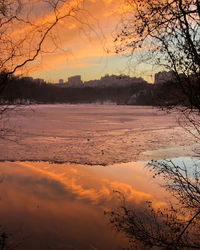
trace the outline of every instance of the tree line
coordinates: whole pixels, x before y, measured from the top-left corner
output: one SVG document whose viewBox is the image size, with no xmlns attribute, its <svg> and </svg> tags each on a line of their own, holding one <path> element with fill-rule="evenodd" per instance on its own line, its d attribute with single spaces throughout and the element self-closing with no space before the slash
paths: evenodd
<svg viewBox="0 0 200 250">
<path fill-rule="evenodd" d="M 174 82 L 167 82 L 163 84 L 159 84 L 155 85 L 146 83 L 136 82 L 132 83 L 128 85 L 114 85 L 107 86 L 103 85 L 93 87 L 91 86 L 84 86 L 62 87 L 60 85 L 52 84 L 48 84 L 30 80 L 25 78 L 18 78 L 14 76 L 10 76 L 7 82 L 6 86 L 4 90 L 0 95 L 0 101 L 1 105 L 7 104 L 11 104 L 50 103 L 67 103 L 71 104 L 82 103 L 104 103 L 108 102 L 123 105 L 159 105 L 163 104 L 167 105 L 177 101 L 177 96 L 181 94 Z M 165 94 L 167 89 L 168 95 Z"/>
</svg>

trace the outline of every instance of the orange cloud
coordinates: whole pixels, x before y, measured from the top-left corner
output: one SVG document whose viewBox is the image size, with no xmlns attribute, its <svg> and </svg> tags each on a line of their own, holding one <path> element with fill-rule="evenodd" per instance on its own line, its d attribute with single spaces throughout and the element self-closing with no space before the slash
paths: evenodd
<svg viewBox="0 0 200 250">
<path fill-rule="evenodd" d="M 41 29 L 42 27 L 46 28 L 50 26 L 51 24 L 55 22 L 57 18 L 61 18 L 65 16 L 72 15 L 73 15 L 74 11 L 73 10 L 77 9 L 80 4 L 81 6 L 81 4 L 83 0 L 75 1 L 76 0 L 71 0 L 67 2 L 61 2 L 61 6 L 58 7 L 55 12 L 53 6 L 50 10 L 49 9 L 50 13 L 44 14 L 38 17 L 37 18 L 36 20 L 31 22 L 32 23 L 26 22 L 22 24 L 24 24 L 24 28 L 20 27 L 18 28 L 16 25 L 16 29 L 10 34 L 13 36 L 14 36 L 32 31 L 33 30 Z M 75 24 L 71 24 L 70 29 L 74 27 Z M 50 7 L 49 6 L 48 2 L 46 7 Z M 64 22 L 62 18 L 60 22 Z M 46 11 L 44 8 L 44 12 Z M 47 27 L 45 26 L 48 25 Z"/>
<path fill-rule="evenodd" d="M 83 7 L 75 14 L 76 16 L 63 19 L 56 26 L 50 34 L 43 44 L 42 49 L 45 52 L 33 62 L 21 71 L 30 74 L 28 75 L 35 73 L 44 75 L 48 74 L 47 72 L 65 69 L 86 68 L 90 68 L 91 66 L 98 65 L 98 61 L 95 63 L 93 59 L 96 58 L 112 56 L 115 52 L 113 42 L 113 33 L 117 24 L 120 19 L 120 15 L 128 10 L 123 0 L 119 0 L 115 1 L 111 0 L 78 0 L 78 5 Z M 17 39 L 27 35 L 29 37 L 24 44 L 24 53 L 16 59 L 20 61 L 33 54 L 41 37 L 38 26 L 39 27 L 43 26 L 45 29 L 55 21 L 55 14 L 47 10 L 45 10 L 35 16 L 34 26 L 27 24 L 22 27 L 17 27 L 11 35 Z M 68 12 L 72 8 L 77 5 L 77 1 L 72 0 L 58 7 L 58 15 L 61 16 Z M 91 58 L 92 63 L 84 59 Z M 53 81 L 57 81 L 59 79 L 52 79 Z M 109 48 L 109 55 L 106 53 Z"/>
</svg>

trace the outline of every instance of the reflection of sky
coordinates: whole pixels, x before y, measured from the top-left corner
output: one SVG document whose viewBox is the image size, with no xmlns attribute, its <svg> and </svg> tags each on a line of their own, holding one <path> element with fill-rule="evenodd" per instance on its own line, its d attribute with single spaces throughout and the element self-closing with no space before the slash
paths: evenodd
<svg viewBox="0 0 200 250">
<path fill-rule="evenodd" d="M 158 186 L 154 184 L 146 168 L 136 164 L 118 164 L 106 167 L 96 166 L 97 167 L 75 165 L 71 164 L 63 164 L 59 165 L 41 162 L 39 163 L 23 162 L 11 163 L 0 163 L 0 171 L 2 178 L 0 193 L 1 200 L 0 213 L 0 217 L 1 223 L 14 233 L 17 239 L 20 230 L 22 230 L 21 234 L 26 238 L 23 243 L 26 249 L 26 244 L 32 245 L 33 249 L 46 249 L 48 244 L 54 247 L 54 249 L 68 249 L 69 245 L 82 249 L 92 249 L 92 246 L 98 249 L 117 249 L 118 246 L 126 244 L 121 236 L 110 230 L 105 217 L 102 212 L 112 207 L 117 206 L 118 202 L 113 193 L 113 189 L 122 192 L 126 197 L 127 201 L 136 203 L 138 205 L 147 200 L 152 200 L 155 207 L 159 207 L 165 205 L 163 201 L 164 193 L 158 190 Z"/>
<path fill-rule="evenodd" d="M 162 162 L 166 164 L 166 163 L 173 168 L 175 166 L 179 166 L 182 170 L 186 170 L 188 175 L 191 177 L 194 177 L 195 172 L 193 171 L 196 170 L 198 174 L 199 172 L 200 174 L 200 166 L 199 168 L 200 158 L 198 157 L 176 157 L 178 158 L 173 158 L 164 160 L 160 160 L 161 164 Z"/>
</svg>

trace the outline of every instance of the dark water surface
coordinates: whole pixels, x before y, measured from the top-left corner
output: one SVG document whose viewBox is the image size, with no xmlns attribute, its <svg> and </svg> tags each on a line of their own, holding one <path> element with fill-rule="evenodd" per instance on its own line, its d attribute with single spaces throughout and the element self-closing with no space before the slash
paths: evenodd
<svg viewBox="0 0 200 250">
<path fill-rule="evenodd" d="M 127 241 L 123 235 L 114 231 L 108 223 L 108 219 L 104 212 L 109 210 L 118 206 L 119 202 L 113 190 L 121 191 L 125 196 L 128 202 L 133 202 L 139 204 L 147 200 L 153 200 L 153 207 L 161 207 L 165 206 L 164 198 L 165 194 L 156 183 L 154 183 L 149 173 L 148 169 L 143 167 L 144 163 L 136 163 L 118 164 L 106 167 L 98 166 L 89 166 L 70 164 L 52 164 L 45 162 L 2 162 L 0 165 L 0 175 L 1 179 L 0 188 L 0 223 L 3 227 L 2 230 L 10 234 L 7 241 L 11 248 L 17 244 L 17 249 L 120 249 L 128 245 Z"/>
</svg>

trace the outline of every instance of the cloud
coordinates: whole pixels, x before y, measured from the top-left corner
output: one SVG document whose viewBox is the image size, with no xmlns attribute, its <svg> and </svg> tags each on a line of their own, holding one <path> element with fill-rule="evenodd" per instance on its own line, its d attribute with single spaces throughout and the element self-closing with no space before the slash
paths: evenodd
<svg viewBox="0 0 200 250">
<path fill-rule="evenodd" d="M 113 41 L 117 25 L 120 21 L 121 14 L 127 11 L 127 7 L 122 0 L 87 0 L 83 1 L 81 0 L 77 2 L 82 5 L 83 8 L 76 12 L 73 17 L 67 17 L 59 22 L 44 42 L 41 55 L 33 62 L 26 67 L 22 73 L 43 78 L 48 81 L 57 82 L 58 78 L 66 78 L 66 72 L 63 70 L 67 69 L 68 75 L 79 74 L 84 73 L 83 78 L 87 80 L 95 78 L 99 78 L 100 73 L 117 73 L 119 68 L 124 68 L 124 60 L 118 60 L 111 66 L 107 67 L 107 63 L 103 66 L 108 69 L 102 71 L 103 65 L 102 62 L 106 62 L 106 58 L 112 57 L 115 54 Z M 36 49 L 39 39 L 38 33 L 31 32 L 32 26 L 26 24 L 24 27 L 20 27 L 14 31 L 17 35 L 29 34 L 29 39 L 26 44 L 25 48 L 28 50 L 30 47 L 32 50 Z M 43 6 L 44 12 L 39 10 L 35 18 L 34 23 L 35 27 L 43 25 L 46 27 L 55 21 L 55 15 Z M 72 5 L 78 3 L 75 1 L 70 1 L 71 5 L 67 4 L 60 6 L 59 10 L 60 16 L 68 12 Z M 95 77 L 95 72 L 98 72 L 97 67 L 101 64 L 98 75 Z M 93 72 L 90 77 L 88 72 Z M 92 71 L 96 66 L 96 71 Z M 27 56 L 28 52 L 23 55 Z M 109 54 L 107 54 L 107 50 L 109 50 Z"/>
<path fill-rule="evenodd" d="M 90 57 L 93 58 L 103 56 L 105 56 L 107 45 L 110 44 L 113 39 L 111 33 L 115 26 L 117 17 L 116 14 L 121 1 L 103 0 L 95 0 L 97 1 L 86 0 L 82 9 L 76 13 L 75 17 L 68 17 L 62 20 L 51 33 L 51 34 L 45 42 L 42 50 L 46 52 L 34 62 L 30 64 L 29 72 L 47 72 L 53 69 L 56 70 L 64 69 L 65 65 L 71 65 L 67 68 L 80 68 L 92 66 L 97 63 L 83 63 L 82 59 Z M 55 14 L 46 12 L 37 16 L 37 18 L 34 22 L 34 26 L 48 25 L 55 21 Z M 23 27 L 19 27 L 19 29 L 14 30 L 12 34 L 14 36 L 31 33 L 33 28 L 30 24 Z M 60 15 L 67 12 L 71 5 L 66 4 L 59 8 Z M 37 35 L 32 37 L 34 41 L 32 47 L 36 46 L 37 42 Z M 75 1 L 71 1 L 73 5 Z"/>
</svg>

